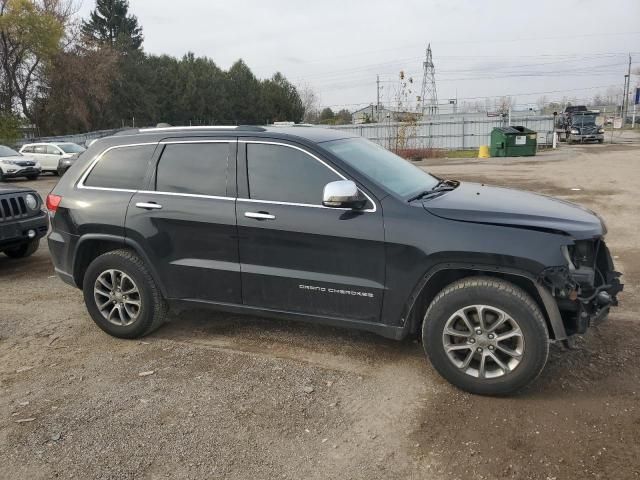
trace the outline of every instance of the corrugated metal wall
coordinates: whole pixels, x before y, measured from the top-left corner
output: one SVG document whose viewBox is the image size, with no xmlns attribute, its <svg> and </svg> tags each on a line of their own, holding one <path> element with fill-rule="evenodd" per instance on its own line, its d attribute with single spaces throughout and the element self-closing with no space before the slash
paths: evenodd
<svg viewBox="0 0 640 480">
<path fill-rule="evenodd" d="M 506 122 L 500 117 L 489 117 L 471 114 L 468 118 L 462 115 L 441 118 L 435 117 L 430 121 L 418 122 L 413 125 L 393 122 L 371 124 L 332 126 L 330 128 L 342 130 L 365 137 L 387 148 L 393 148 L 398 137 L 407 138 L 403 148 L 471 149 L 476 149 L 481 145 L 488 145 L 490 134 L 493 128 L 505 126 Z M 520 117 L 512 116 L 511 125 L 524 126 L 538 133 L 538 144 L 546 145 L 551 144 L 554 125 L 554 116 L 532 116 Z"/>
</svg>

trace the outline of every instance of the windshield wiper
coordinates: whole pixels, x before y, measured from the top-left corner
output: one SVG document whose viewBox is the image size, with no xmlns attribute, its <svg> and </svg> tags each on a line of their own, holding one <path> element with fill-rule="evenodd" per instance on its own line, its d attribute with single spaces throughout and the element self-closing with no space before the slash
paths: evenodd
<svg viewBox="0 0 640 480">
<path fill-rule="evenodd" d="M 443 179 L 438 182 L 431 190 L 426 190 L 419 193 L 409 198 L 407 201 L 409 203 L 416 200 L 428 198 L 437 195 L 441 194 L 447 191 L 451 191 L 459 186 L 459 181 Z"/>
</svg>

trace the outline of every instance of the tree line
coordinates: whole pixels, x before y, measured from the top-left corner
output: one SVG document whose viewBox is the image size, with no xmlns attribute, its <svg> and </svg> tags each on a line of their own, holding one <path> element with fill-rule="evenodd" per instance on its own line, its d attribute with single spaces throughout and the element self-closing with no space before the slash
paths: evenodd
<svg viewBox="0 0 640 480">
<path fill-rule="evenodd" d="M 0 0 L 0 137 L 9 138 L 21 124 L 35 126 L 39 135 L 55 135 L 128 126 L 152 126 L 162 122 L 177 125 L 224 124 L 262 124 L 277 121 L 302 121 L 305 116 L 305 105 L 296 87 L 279 72 L 267 79 L 258 79 L 244 61 L 239 59 L 227 71 L 221 68 L 211 59 L 188 53 L 181 58 L 149 54 L 143 51 L 144 37 L 143 30 L 136 17 L 129 13 L 129 2 L 125 0 L 99 0 L 87 19 L 77 20 L 75 0 Z"/>
</svg>

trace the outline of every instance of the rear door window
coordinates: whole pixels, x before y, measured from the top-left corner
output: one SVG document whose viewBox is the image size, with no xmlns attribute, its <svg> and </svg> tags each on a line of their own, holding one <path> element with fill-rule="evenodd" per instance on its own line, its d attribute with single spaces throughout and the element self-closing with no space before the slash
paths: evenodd
<svg viewBox="0 0 640 480">
<path fill-rule="evenodd" d="M 39 154 L 45 154 L 47 153 L 47 149 L 46 146 L 42 145 L 38 145 L 34 147 L 34 153 Z"/>
<path fill-rule="evenodd" d="M 156 190 L 160 192 L 178 193 L 213 196 L 227 196 L 227 175 L 230 151 L 230 144 L 226 142 L 219 143 L 179 143 L 166 145 L 158 164 L 156 176 Z"/>
<path fill-rule="evenodd" d="M 342 179 L 339 175 L 308 154 L 298 149 L 280 145 L 269 144 L 249 143 L 247 147 L 247 164 L 250 199 L 314 205 L 321 205 L 324 187 L 328 183 Z"/>
<path fill-rule="evenodd" d="M 155 145 L 139 145 L 113 148 L 102 155 L 100 159 L 95 165 L 87 177 L 84 182 L 84 186 L 116 189 L 137 190 L 143 188 L 145 176 L 155 149 Z"/>
</svg>

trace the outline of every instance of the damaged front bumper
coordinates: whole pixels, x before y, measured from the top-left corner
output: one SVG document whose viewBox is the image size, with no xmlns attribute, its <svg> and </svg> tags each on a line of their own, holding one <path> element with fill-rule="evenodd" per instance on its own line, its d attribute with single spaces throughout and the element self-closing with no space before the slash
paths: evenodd
<svg viewBox="0 0 640 480">
<path fill-rule="evenodd" d="M 621 274 L 615 270 L 609 250 L 603 240 L 599 238 L 592 240 L 583 240 L 577 241 L 572 245 L 565 247 L 563 253 L 567 261 L 567 266 L 545 268 L 541 273 L 538 280 L 540 284 L 547 288 L 555 299 L 559 309 L 567 338 L 572 335 L 585 333 L 590 326 L 594 326 L 606 320 L 611 307 L 618 304 L 617 296 L 623 289 L 623 285 L 620 281 Z"/>
</svg>

